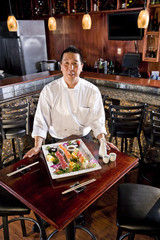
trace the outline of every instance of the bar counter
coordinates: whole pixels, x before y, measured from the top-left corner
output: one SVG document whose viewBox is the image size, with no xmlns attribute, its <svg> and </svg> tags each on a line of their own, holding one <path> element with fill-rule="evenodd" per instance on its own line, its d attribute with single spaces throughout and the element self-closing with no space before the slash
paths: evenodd
<svg viewBox="0 0 160 240">
<path fill-rule="evenodd" d="M 144 102 L 149 104 L 154 105 L 160 106 L 160 96 L 159 98 L 160 90 L 160 81 L 141 78 L 135 78 L 117 75 L 109 75 L 100 73 L 90 72 L 85 72 L 85 71 L 81 73 L 81 77 L 82 77 L 89 81 L 98 86 L 101 92 L 109 97 L 117 99 L 121 99 L 139 102 Z M 52 72 L 46 71 L 29 75 L 14 77 L 7 78 L 0 81 L 0 103 L 4 103 L 10 101 L 24 97 L 33 95 L 40 92 L 43 87 L 48 83 L 62 76 L 61 71 L 56 71 Z"/>
</svg>

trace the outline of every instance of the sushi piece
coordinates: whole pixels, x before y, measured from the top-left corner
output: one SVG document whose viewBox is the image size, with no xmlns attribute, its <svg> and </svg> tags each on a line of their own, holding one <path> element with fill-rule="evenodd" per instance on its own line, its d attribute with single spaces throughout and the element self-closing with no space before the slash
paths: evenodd
<svg viewBox="0 0 160 240">
<path fill-rule="evenodd" d="M 77 158 L 78 156 L 80 163 L 81 161 L 82 167 L 86 169 L 88 166 L 89 161 L 88 163 L 88 161 L 81 152 L 80 149 L 77 153 Z"/>
<path fill-rule="evenodd" d="M 57 158 L 58 158 L 61 165 L 62 169 L 64 169 L 68 168 L 68 165 L 65 160 L 61 153 L 60 153 L 58 150 L 55 154 Z"/>
<path fill-rule="evenodd" d="M 60 143 L 59 147 L 64 153 L 68 161 L 71 159 L 71 155 L 69 151 L 62 145 Z"/>
</svg>

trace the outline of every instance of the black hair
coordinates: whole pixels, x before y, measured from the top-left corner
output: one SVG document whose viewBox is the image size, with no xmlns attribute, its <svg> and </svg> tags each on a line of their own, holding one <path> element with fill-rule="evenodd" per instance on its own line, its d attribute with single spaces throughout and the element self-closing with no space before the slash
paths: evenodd
<svg viewBox="0 0 160 240">
<path fill-rule="evenodd" d="M 64 53 L 70 53 L 68 52 L 75 53 L 79 54 L 81 63 L 84 63 L 82 55 L 80 50 L 76 47 L 72 45 L 68 46 L 62 53 L 60 59 L 60 63 L 62 63 L 62 61 Z"/>
</svg>

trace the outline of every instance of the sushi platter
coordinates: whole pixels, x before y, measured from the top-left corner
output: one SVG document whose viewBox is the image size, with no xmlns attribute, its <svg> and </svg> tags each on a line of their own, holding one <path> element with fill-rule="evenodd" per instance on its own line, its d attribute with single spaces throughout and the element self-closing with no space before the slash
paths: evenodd
<svg viewBox="0 0 160 240">
<path fill-rule="evenodd" d="M 81 139 L 80 139 L 68 141 L 63 142 L 59 142 L 54 144 L 43 145 L 42 148 L 49 171 L 51 175 L 52 179 L 57 179 L 75 176 L 78 175 L 87 173 L 101 169 L 101 167 L 97 160 L 96 160 L 87 147 Z"/>
</svg>

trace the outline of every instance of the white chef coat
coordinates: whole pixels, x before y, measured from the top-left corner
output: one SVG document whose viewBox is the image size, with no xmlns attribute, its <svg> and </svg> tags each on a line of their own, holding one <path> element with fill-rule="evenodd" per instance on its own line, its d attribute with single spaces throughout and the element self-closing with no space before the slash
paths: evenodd
<svg viewBox="0 0 160 240">
<path fill-rule="evenodd" d="M 92 128 L 95 138 L 101 133 L 106 134 L 104 109 L 101 95 L 99 90 L 96 86 L 89 82 L 79 77 L 79 81 L 74 88 L 69 88 L 62 77 L 46 85 L 41 92 L 34 119 L 32 137 L 37 136 L 44 138 L 46 138 L 48 130 L 52 137 L 62 139 L 71 135 L 85 136 L 89 133 Z"/>
</svg>

